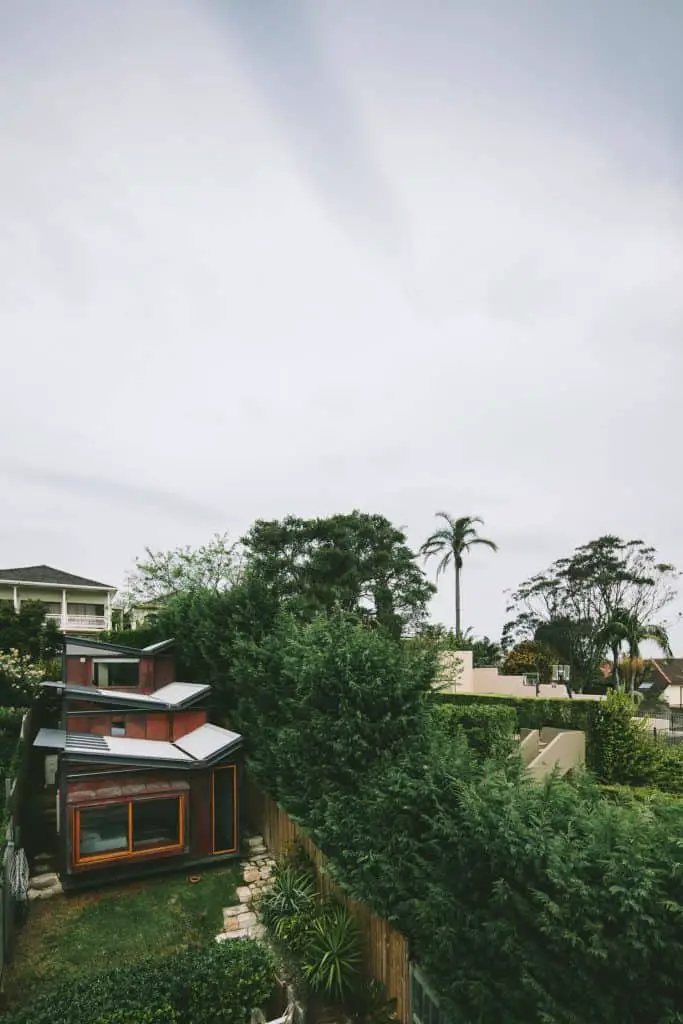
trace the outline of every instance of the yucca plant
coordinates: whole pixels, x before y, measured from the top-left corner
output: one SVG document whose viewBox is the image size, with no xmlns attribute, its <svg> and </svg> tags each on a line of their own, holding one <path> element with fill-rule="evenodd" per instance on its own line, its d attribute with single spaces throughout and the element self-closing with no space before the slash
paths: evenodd
<svg viewBox="0 0 683 1024">
<path fill-rule="evenodd" d="M 301 944 L 315 912 L 317 896 L 314 882 L 308 873 L 286 862 L 277 867 L 274 873 L 272 884 L 259 901 L 258 909 L 263 923 L 270 935 L 281 942 L 285 942 L 295 951 Z"/>
<path fill-rule="evenodd" d="M 347 908 L 336 904 L 329 904 L 314 918 L 302 955 L 302 965 L 303 975 L 311 989 L 316 995 L 326 1000 L 337 1000 L 341 1003 L 352 993 L 359 983 L 362 958 L 360 936 L 354 921 Z"/>
</svg>

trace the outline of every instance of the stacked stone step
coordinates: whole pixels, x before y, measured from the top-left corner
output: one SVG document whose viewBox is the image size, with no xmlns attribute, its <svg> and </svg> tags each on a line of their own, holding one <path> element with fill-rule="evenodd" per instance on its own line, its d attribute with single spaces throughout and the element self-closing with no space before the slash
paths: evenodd
<svg viewBox="0 0 683 1024">
<path fill-rule="evenodd" d="M 262 836 L 255 836 L 248 839 L 248 859 L 242 864 L 244 885 L 237 887 L 236 893 L 239 901 L 237 905 L 224 908 L 224 931 L 215 938 L 220 942 L 235 938 L 262 938 L 264 931 L 262 924 L 258 920 L 256 907 L 259 899 L 269 886 L 275 864 L 269 855 Z"/>
<path fill-rule="evenodd" d="M 51 871 L 45 873 L 37 874 L 30 878 L 29 883 L 28 897 L 29 901 L 46 899 L 63 894 L 62 886 L 58 876 L 55 872 Z"/>
</svg>

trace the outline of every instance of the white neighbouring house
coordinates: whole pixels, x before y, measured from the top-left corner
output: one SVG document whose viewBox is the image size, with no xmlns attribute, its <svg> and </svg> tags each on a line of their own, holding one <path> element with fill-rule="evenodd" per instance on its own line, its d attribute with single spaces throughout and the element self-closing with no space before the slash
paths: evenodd
<svg viewBox="0 0 683 1024">
<path fill-rule="evenodd" d="M 61 631 L 98 632 L 112 630 L 112 600 L 116 593 L 115 587 L 44 565 L 6 569 L 0 569 L 0 602 L 11 602 L 15 610 L 20 611 L 22 601 L 40 601 L 46 606 L 47 616 Z"/>
</svg>

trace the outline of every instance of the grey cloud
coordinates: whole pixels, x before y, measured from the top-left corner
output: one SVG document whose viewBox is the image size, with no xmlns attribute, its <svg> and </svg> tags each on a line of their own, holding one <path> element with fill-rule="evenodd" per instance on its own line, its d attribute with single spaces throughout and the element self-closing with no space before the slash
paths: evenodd
<svg viewBox="0 0 683 1024">
<path fill-rule="evenodd" d="M 0 475 L 11 481 L 35 486 L 53 493 L 59 493 L 100 503 L 139 509 L 143 507 L 174 517 L 189 517 L 213 522 L 220 513 L 217 509 L 177 493 L 141 484 L 109 479 L 86 471 L 78 474 L 21 464 L 14 464 L 3 459 L 0 463 Z"/>
<path fill-rule="evenodd" d="M 433 528 L 435 509 L 482 516 L 501 553 L 468 561 L 464 586 L 466 622 L 495 636 L 504 618 L 506 589 L 605 530 L 643 536 L 673 561 L 683 564 L 677 455 L 680 415 L 683 248 L 680 3 L 600 0 L 496 2 L 376 0 L 372 3 L 187 0 L 0 0 L 0 84 L 0 220 L 6 245 L 0 247 L 0 455 L 3 497 L 0 565 L 50 562 L 98 578 L 118 580 L 142 549 L 201 543 L 216 529 L 242 533 L 257 516 L 325 514 L 361 506 L 405 525 L 415 548 Z M 436 618 L 452 622 L 452 580 L 446 578 L 432 607 Z"/>
<path fill-rule="evenodd" d="M 217 23 L 224 23 L 239 42 L 247 66 L 275 119 L 278 128 L 296 160 L 315 184 L 326 206 L 358 235 L 369 235 L 386 252 L 396 256 L 395 246 L 405 246 L 405 223 L 390 181 L 373 153 L 371 140 L 361 124 L 357 110 L 322 43 L 314 5 L 306 0 L 291 4 L 215 0 Z"/>
</svg>

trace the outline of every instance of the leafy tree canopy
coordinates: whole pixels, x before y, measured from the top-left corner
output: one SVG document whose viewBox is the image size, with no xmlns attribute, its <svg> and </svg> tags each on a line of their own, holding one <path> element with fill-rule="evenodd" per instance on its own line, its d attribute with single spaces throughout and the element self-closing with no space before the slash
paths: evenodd
<svg viewBox="0 0 683 1024">
<path fill-rule="evenodd" d="M 393 636 L 399 636 L 407 626 L 415 628 L 426 619 L 428 602 L 435 590 L 415 561 L 415 555 L 406 542 L 406 535 L 382 515 L 355 512 L 305 520 L 291 516 L 279 521 L 257 520 L 243 541 L 246 550 L 248 571 L 276 590 L 281 599 L 295 598 L 307 612 L 331 611 L 336 608 L 380 625 Z"/>
<path fill-rule="evenodd" d="M 11 604 L 0 605 L 0 651 L 15 651 L 23 658 L 27 658 L 35 662 L 48 660 L 55 657 L 62 651 L 62 636 L 54 622 L 45 618 L 46 610 L 45 605 L 38 601 L 22 601 L 20 609 L 17 613 Z"/>
<path fill-rule="evenodd" d="M 502 659 L 502 650 L 500 645 L 486 636 L 482 637 L 475 637 L 469 629 L 459 636 L 442 624 L 430 624 L 423 625 L 418 634 L 419 639 L 437 644 L 441 650 L 460 651 L 473 651 L 473 667 L 485 667 L 498 666 Z"/>
<path fill-rule="evenodd" d="M 181 592 L 205 590 L 222 593 L 240 579 L 243 559 L 241 544 L 229 541 L 229 535 L 225 534 L 217 534 L 206 544 L 197 548 L 184 546 L 163 553 L 146 548 L 144 557 L 136 561 L 135 569 L 128 577 L 123 599 L 124 605 L 163 602 L 173 595 Z"/>
<path fill-rule="evenodd" d="M 554 562 L 547 570 L 522 583 L 513 594 L 507 611 L 513 615 L 503 631 L 503 646 L 508 647 L 520 640 L 535 639 L 553 648 L 570 664 L 579 687 L 595 679 L 608 644 L 605 626 L 618 612 L 643 627 L 654 628 L 659 615 L 675 596 L 675 583 L 678 573 L 672 565 L 658 560 L 655 549 L 640 540 L 624 540 L 612 535 L 606 535 L 577 548 L 572 555 Z"/>
</svg>

